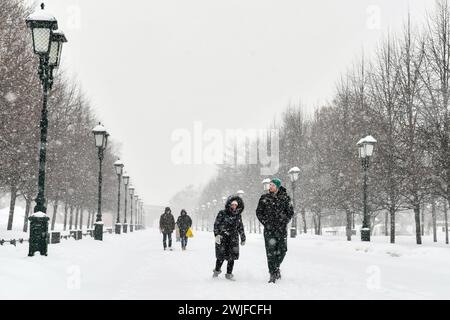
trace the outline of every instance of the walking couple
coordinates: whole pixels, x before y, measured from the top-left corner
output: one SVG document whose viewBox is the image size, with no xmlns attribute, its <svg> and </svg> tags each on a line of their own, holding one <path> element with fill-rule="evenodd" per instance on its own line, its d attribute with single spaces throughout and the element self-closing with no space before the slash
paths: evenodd
<svg viewBox="0 0 450 320">
<path fill-rule="evenodd" d="M 261 195 L 256 211 L 256 215 L 258 219 L 264 227 L 264 236 L 267 260 L 270 276 L 269 283 L 274 283 L 281 278 L 280 266 L 283 261 L 287 251 L 287 226 L 294 214 L 292 203 L 285 187 L 281 186 L 281 180 L 275 178 L 271 180 L 269 193 Z M 246 238 L 242 221 L 242 213 L 244 209 L 244 203 L 241 197 L 237 196 L 231 196 L 226 200 L 225 209 L 218 213 L 214 226 L 216 262 L 216 266 L 213 272 L 213 277 L 217 277 L 221 272 L 221 268 L 225 260 L 227 260 L 227 272 L 225 277 L 230 280 L 234 279 L 233 273 L 234 261 L 239 259 L 239 237 L 241 246 L 245 245 Z"/>
</svg>

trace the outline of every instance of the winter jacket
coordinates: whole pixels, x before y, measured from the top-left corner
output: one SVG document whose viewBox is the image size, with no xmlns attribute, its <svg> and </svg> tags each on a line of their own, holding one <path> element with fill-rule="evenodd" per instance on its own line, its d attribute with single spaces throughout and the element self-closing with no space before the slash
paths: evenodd
<svg viewBox="0 0 450 320">
<path fill-rule="evenodd" d="M 217 216 L 214 225 L 214 236 L 221 235 L 221 243 L 215 245 L 216 258 L 220 260 L 237 260 L 239 257 L 239 236 L 241 240 L 245 242 L 246 238 L 242 221 L 242 213 L 244 209 L 244 201 L 238 196 L 233 196 L 228 198 L 225 207 L 225 209 L 220 211 Z M 232 213 L 231 204 L 235 199 L 238 203 L 238 206 L 235 212 Z"/>
<path fill-rule="evenodd" d="M 287 234 L 287 226 L 294 214 L 292 203 L 286 189 L 282 185 L 276 194 L 271 193 L 263 194 L 260 198 L 256 211 L 257 217 L 263 226 L 265 233 L 275 233 L 281 235 Z"/>
<path fill-rule="evenodd" d="M 165 213 L 161 215 L 160 220 L 160 228 L 162 233 L 171 233 L 174 231 L 175 227 L 175 221 L 174 217 L 171 213 L 170 211 L 166 211 Z"/>
<path fill-rule="evenodd" d="M 180 235 L 186 235 L 186 233 L 188 230 L 192 225 L 192 220 L 189 215 L 188 216 L 185 210 L 181 210 L 181 215 L 177 218 L 177 222 L 176 223 L 180 231 Z"/>
</svg>

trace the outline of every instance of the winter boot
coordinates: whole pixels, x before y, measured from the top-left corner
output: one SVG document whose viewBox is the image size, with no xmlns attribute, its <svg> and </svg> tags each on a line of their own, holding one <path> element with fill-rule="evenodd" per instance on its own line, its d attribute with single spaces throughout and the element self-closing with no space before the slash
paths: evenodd
<svg viewBox="0 0 450 320">
<path fill-rule="evenodd" d="M 281 279 L 281 276 L 280 269 L 276 269 L 278 270 L 275 272 L 275 275 L 277 280 Z"/>
<path fill-rule="evenodd" d="M 274 273 L 272 274 L 270 274 L 270 278 L 268 282 L 269 283 L 275 283 L 277 279 L 276 274 Z"/>
<path fill-rule="evenodd" d="M 226 279 L 233 281 L 236 281 L 234 279 L 234 275 L 230 273 L 226 273 L 225 276 Z"/>
<path fill-rule="evenodd" d="M 221 272 L 220 270 L 218 271 L 214 269 L 213 272 L 213 278 L 217 278 L 218 276 Z"/>
</svg>

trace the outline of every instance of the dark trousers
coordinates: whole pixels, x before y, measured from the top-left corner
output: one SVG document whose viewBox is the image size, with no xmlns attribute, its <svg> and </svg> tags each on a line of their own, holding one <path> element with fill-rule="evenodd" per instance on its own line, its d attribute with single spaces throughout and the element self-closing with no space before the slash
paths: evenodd
<svg viewBox="0 0 450 320">
<path fill-rule="evenodd" d="M 265 244 L 268 265 L 269 271 L 271 275 L 279 270 L 280 266 L 284 259 L 287 251 L 287 233 L 282 233 L 264 232 Z"/>
<path fill-rule="evenodd" d="M 166 240 L 168 237 L 168 245 L 170 249 L 172 246 L 172 233 L 163 233 L 163 247 L 166 248 L 167 246 Z"/>
<path fill-rule="evenodd" d="M 183 248 L 187 246 L 188 239 L 187 236 L 183 235 L 185 236 L 182 236 L 180 237 L 181 241 L 181 245 Z"/>
<path fill-rule="evenodd" d="M 234 260 L 228 260 L 227 267 L 227 273 L 230 274 L 232 273 L 234 265 Z M 216 262 L 216 266 L 215 270 L 218 271 L 220 271 L 222 266 L 224 262 L 224 260 L 221 260 L 217 259 Z"/>
</svg>

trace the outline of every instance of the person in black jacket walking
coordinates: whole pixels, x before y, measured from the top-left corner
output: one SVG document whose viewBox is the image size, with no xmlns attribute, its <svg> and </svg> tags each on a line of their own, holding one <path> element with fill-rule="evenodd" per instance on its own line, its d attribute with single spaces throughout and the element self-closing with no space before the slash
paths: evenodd
<svg viewBox="0 0 450 320">
<path fill-rule="evenodd" d="M 269 193 L 262 195 L 259 201 L 256 213 L 258 219 L 264 227 L 264 235 L 267 259 L 270 276 L 269 283 L 275 283 L 275 281 L 281 278 L 280 266 L 283 261 L 287 251 L 287 226 L 294 214 L 293 206 L 285 188 L 281 184 L 280 179 L 272 179 L 270 186 Z"/>
<path fill-rule="evenodd" d="M 226 202 L 225 209 L 220 211 L 217 216 L 214 225 L 215 244 L 216 262 L 216 266 L 213 272 L 213 277 L 217 277 L 221 272 L 221 268 L 225 259 L 228 260 L 226 278 L 230 280 L 234 277 L 232 273 L 234 265 L 234 261 L 239 259 L 239 236 L 241 241 L 241 245 L 245 245 L 246 238 L 242 221 L 242 212 L 244 209 L 244 201 L 238 196 L 230 196 Z"/>
<path fill-rule="evenodd" d="M 180 234 L 181 244 L 183 252 L 186 249 L 188 239 L 186 235 L 186 234 L 188 230 L 192 225 L 192 220 L 191 218 L 184 209 L 182 209 L 179 217 L 178 218 L 176 223 L 178 227 Z"/>
<path fill-rule="evenodd" d="M 164 214 L 161 215 L 160 220 L 160 232 L 163 233 L 163 246 L 165 251 L 167 247 L 166 239 L 168 238 L 168 244 L 169 250 L 172 250 L 172 232 L 174 231 L 175 227 L 175 220 L 172 214 L 171 215 L 171 210 L 168 206 L 167 208 L 166 206 Z"/>
</svg>

